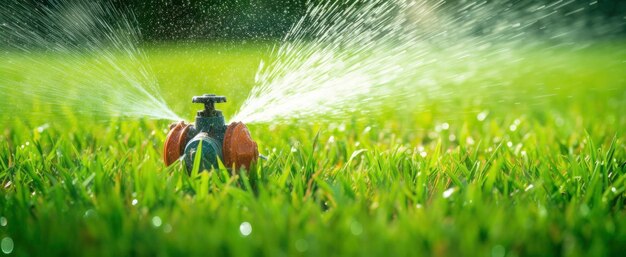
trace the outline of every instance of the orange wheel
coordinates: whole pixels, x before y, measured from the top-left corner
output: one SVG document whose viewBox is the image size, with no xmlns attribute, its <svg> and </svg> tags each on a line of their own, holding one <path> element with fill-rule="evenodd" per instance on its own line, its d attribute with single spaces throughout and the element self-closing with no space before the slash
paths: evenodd
<svg viewBox="0 0 626 257">
<path fill-rule="evenodd" d="M 224 138 L 223 149 L 224 163 L 228 168 L 235 167 L 236 169 L 245 168 L 249 168 L 252 163 L 257 161 L 259 155 L 258 151 L 258 147 L 255 141 L 251 137 L 248 128 L 242 122 L 234 122 L 229 124 L 226 130 Z"/>
<path fill-rule="evenodd" d="M 163 156 L 166 167 L 170 165 L 180 158 L 183 154 L 187 138 L 187 134 L 190 126 L 190 124 L 185 124 L 184 120 L 170 126 L 170 130 L 166 138 L 164 146 L 164 151 Z"/>
</svg>

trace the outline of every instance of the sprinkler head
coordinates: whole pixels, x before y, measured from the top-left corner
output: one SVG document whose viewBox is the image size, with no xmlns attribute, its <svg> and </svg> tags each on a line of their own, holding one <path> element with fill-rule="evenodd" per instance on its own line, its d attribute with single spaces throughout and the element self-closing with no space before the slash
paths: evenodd
<svg viewBox="0 0 626 257">
<path fill-rule="evenodd" d="M 194 124 L 188 124 L 183 121 L 170 125 L 170 130 L 165 140 L 163 158 L 166 166 L 170 165 L 182 157 L 184 164 L 188 171 L 192 171 L 195 158 L 200 158 L 200 170 L 206 170 L 218 167 L 218 158 L 229 168 L 250 168 L 251 164 L 257 161 L 259 156 L 258 147 L 255 141 L 251 138 L 250 133 L 245 124 L 238 122 L 233 122 L 227 126 L 221 111 L 215 109 L 215 104 L 226 102 L 225 96 L 218 96 L 211 94 L 206 94 L 201 96 L 194 96 L 191 102 L 204 104 L 204 109 L 197 112 L 196 119 Z M 196 157 L 197 153 L 201 153 L 201 156 Z"/>
<path fill-rule="evenodd" d="M 217 96 L 213 94 L 205 94 L 201 96 L 194 96 L 192 99 L 192 103 L 200 103 L 204 104 L 205 109 L 197 112 L 197 116 L 202 117 L 209 117 L 222 116 L 222 115 L 221 111 L 215 109 L 215 103 L 222 103 L 226 102 L 226 97 L 222 96 Z"/>
</svg>

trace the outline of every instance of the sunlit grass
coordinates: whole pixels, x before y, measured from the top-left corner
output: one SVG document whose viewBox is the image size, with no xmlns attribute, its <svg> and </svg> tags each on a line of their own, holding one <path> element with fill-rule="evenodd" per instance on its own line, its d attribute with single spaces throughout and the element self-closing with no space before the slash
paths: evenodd
<svg viewBox="0 0 626 257">
<path fill-rule="evenodd" d="M 623 45 L 545 56 L 531 53 L 519 66 L 524 72 L 512 74 L 509 84 L 486 88 L 479 76 L 445 98 L 433 98 L 399 107 L 390 101 L 382 111 L 364 117 L 355 113 L 345 120 L 316 120 L 285 124 L 253 124 L 249 126 L 262 154 L 269 156 L 248 173 L 219 170 L 187 174 L 179 163 L 165 169 L 161 157 L 168 121 L 123 118 L 106 119 L 74 114 L 71 109 L 48 117 L 30 118 L 38 106 L 2 114 L 0 133 L 0 216 L 6 219 L 5 226 L 0 219 L 0 240 L 10 237 L 14 245 L 11 254 L 24 256 L 75 255 L 166 255 L 210 255 L 327 256 L 360 255 L 396 256 L 405 255 L 466 256 L 616 256 L 626 252 L 626 136 L 626 87 Z M 252 85 L 257 65 L 271 47 L 264 45 L 225 47 L 215 43 L 185 47 L 162 45 L 148 47 L 147 55 L 165 98 L 181 116 L 191 118 L 198 107 L 190 103 L 191 96 L 206 93 L 226 94 L 230 101 L 220 106 L 230 118 Z M 470 98 L 458 92 L 471 92 Z M 548 73 L 541 69 L 555 67 Z"/>
</svg>

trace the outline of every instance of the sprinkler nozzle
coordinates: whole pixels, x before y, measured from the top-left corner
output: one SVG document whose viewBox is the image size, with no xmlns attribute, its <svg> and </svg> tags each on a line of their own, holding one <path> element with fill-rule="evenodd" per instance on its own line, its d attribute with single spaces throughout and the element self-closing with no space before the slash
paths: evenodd
<svg viewBox="0 0 626 257">
<path fill-rule="evenodd" d="M 215 109 L 215 103 L 221 103 L 226 102 L 226 98 L 223 96 L 217 96 L 213 94 L 205 94 L 201 96 L 194 96 L 192 99 L 192 103 L 200 103 L 204 104 L 205 109 L 203 110 L 198 111 L 197 115 L 200 116 L 205 117 L 218 116 L 222 116 L 222 115 L 221 111 Z"/>
<path fill-rule="evenodd" d="M 163 157 L 166 166 L 169 166 L 177 160 L 182 158 L 188 171 L 192 171 L 196 153 L 201 153 L 200 171 L 218 167 L 218 158 L 229 168 L 250 168 L 251 164 L 257 161 L 259 156 L 257 143 L 251 138 L 248 128 L 242 122 L 233 122 L 227 126 L 221 111 L 215 109 L 215 104 L 226 102 L 225 96 L 218 96 L 211 94 L 206 94 L 201 96 L 194 96 L 191 102 L 204 104 L 204 109 L 197 112 L 196 120 L 194 124 L 189 124 L 182 121 L 170 125 L 170 130 L 166 138 Z"/>
</svg>

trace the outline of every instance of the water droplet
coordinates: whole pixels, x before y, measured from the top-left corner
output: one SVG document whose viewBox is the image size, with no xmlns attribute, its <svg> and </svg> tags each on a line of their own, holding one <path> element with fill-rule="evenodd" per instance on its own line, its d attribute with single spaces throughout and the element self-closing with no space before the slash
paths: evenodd
<svg viewBox="0 0 626 257">
<path fill-rule="evenodd" d="M 356 236 L 361 235 L 362 231 L 363 233 L 363 228 L 361 224 L 357 221 L 352 221 L 351 225 L 350 226 L 350 230 L 352 234 Z"/>
<path fill-rule="evenodd" d="M 454 187 L 450 188 L 443 192 L 442 196 L 444 197 L 442 198 L 448 198 L 457 190 L 455 189 L 457 188 Z"/>
<path fill-rule="evenodd" d="M 46 129 L 50 127 L 48 123 L 42 125 L 38 127 L 37 126 L 37 130 L 40 134 L 41 133 L 46 130 Z"/>
<path fill-rule="evenodd" d="M 308 246 L 309 246 L 307 241 L 303 239 L 300 239 L 296 241 L 295 246 L 297 251 L 300 252 L 304 252 L 308 250 Z"/>
<path fill-rule="evenodd" d="M 516 131 L 517 127 L 517 125 L 513 124 L 512 125 L 511 124 L 509 128 L 510 130 L 511 131 Z"/>
<path fill-rule="evenodd" d="M 133 199 L 131 203 L 132 203 L 133 206 L 137 205 L 138 201 L 137 199 Z"/>
<path fill-rule="evenodd" d="M 0 226 L 4 227 L 7 226 L 8 222 L 8 220 L 4 217 L 0 217 Z"/>
<path fill-rule="evenodd" d="M 427 156 L 427 152 L 420 152 L 420 156 L 425 158 Z"/>
<path fill-rule="evenodd" d="M 504 247 L 500 245 L 497 245 L 493 247 L 491 253 L 492 257 L 504 257 L 505 253 L 505 249 Z"/>
<path fill-rule="evenodd" d="M 14 248 L 14 243 L 11 237 L 5 237 L 1 240 L 0 245 L 0 247 L 3 253 L 8 254 L 12 253 L 12 252 Z"/>
<path fill-rule="evenodd" d="M 526 192 L 533 189 L 535 187 L 533 186 L 535 185 L 531 184 L 527 186 L 524 191 Z"/>
<path fill-rule="evenodd" d="M 91 209 L 88 210 L 84 213 L 83 218 L 87 219 L 88 218 L 95 217 L 97 214 L 95 210 Z"/>
<path fill-rule="evenodd" d="M 240 233 L 245 237 L 249 236 L 250 235 L 252 231 L 252 227 L 250 223 L 248 222 L 244 222 L 240 224 L 239 229 Z"/>
<path fill-rule="evenodd" d="M 478 121 L 484 121 L 486 118 L 488 114 L 488 112 L 486 111 L 482 111 L 484 112 L 480 112 L 477 116 L 478 117 L 476 117 Z"/>
<path fill-rule="evenodd" d="M 508 143 L 507 141 L 507 145 L 509 148 L 513 146 L 513 144 L 510 140 Z"/>
<path fill-rule="evenodd" d="M 162 221 L 160 217 L 158 216 L 154 216 L 152 219 L 152 225 L 155 227 L 160 227 L 162 225 Z"/>
<path fill-rule="evenodd" d="M 169 224 L 165 224 L 163 228 L 163 231 L 166 233 L 170 233 L 172 230 L 172 226 Z"/>
<path fill-rule="evenodd" d="M 447 123 L 443 123 L 442 125 L 441 123 L 441 128 L 444 130 L 448 130 L 449 128 L 449 124 Z"/>
<path fill-rule="evenodd" d="M 346 125 L 342 123 L 342 124 L 339 125 L 338 129 L 341 133 L 342 132 L 346 130 Z"/>
</svg>

